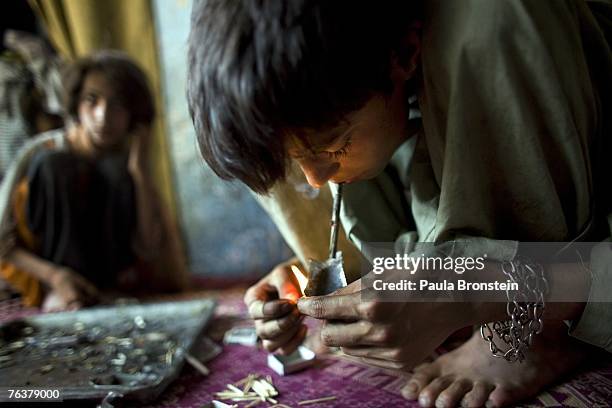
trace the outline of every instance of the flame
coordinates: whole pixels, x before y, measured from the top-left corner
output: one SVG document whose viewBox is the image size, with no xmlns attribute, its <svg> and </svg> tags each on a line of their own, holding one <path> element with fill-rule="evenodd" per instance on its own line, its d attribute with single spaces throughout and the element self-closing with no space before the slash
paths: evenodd
<svg viewBox="0 0 612 408">
<path fill-rule="evenodd" d="M 298 282 L 302 296 L 304 293 L 304 291 L 308 283 L 308 279 L 307 278 L 299 268 L 292 264 L 291 268 Z"/>
</svg>

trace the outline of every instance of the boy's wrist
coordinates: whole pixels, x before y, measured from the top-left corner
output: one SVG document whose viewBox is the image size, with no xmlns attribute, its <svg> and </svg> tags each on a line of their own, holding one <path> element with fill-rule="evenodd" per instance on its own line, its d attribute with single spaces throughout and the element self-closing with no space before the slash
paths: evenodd
<svg viewBox="0 0 612 408">
<path fill-rule="evenodd" d="M 488 291 L 484 292 L 469 292 L 469 296 L 464 299 L 465 307 L 461 308 L 466 312 L 465 320 L 466 326 L 473 325 L 479 325 L 485 323 L 507 319 L 506 307 L 508 299 L 505 291 Z M 497 262 L 488 261 L 484 270 L 482 275 L 477 279 L 469 279 L 477 283 L 485 283 L 489 284 L 499 282 L 505 282 L 506 278 L 501 269 L 501 265 Z"/>
<path fill-rule="evenodd" d="M 506 306 L 506 302 L 480 302 L 475 301 L 467 303 L 466 323 L 465 326 L 473 326 L 496 321 L 505 320 L 507 319 Z"/>
<path fill-rule="evenodd" d="M 545 299 L 545 306 L 544 319 L 559 320 L 571 320 L 578 319 L 581 315 L 585 305 L 591 283 L 589 274 L 582 265 L 575 263 L 552 263 L 544 266 L 550 290 Z M 494 301 L 469 301 L 467 307 L 468 323 L 474 325 L 508 319 L 506 308 L 508 301 L 504 292 L 500 292 L 500 297 Z M 498 273 L 494 271 L 491 275 L 496 279 Z M 492 264 L 489 270 L 496 268 Z"/>
</svg>

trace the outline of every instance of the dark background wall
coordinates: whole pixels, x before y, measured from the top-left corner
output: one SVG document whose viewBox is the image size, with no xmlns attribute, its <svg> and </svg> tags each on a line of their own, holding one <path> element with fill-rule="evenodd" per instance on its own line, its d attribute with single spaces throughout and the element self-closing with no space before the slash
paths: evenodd
<svg viewBox="0 0 612 408">
<path fill-rule="evenodd" d="M 179 217 L 186 241 L 191 271 L 197 275 L 233 277 L 260 275 L 266 272 L 276 264 L 290 256 L 290 251 L 272 222 L 243 185 L 225 183 L 218 179 L 199 156 L 191 120 L 188 114 L 185 96 L 186 58 L 191 0 L 153 0 L 160 52 L 165 108 L 168 126 L 167 133 L 169 140 L 180 209 Z"/>
</svg>

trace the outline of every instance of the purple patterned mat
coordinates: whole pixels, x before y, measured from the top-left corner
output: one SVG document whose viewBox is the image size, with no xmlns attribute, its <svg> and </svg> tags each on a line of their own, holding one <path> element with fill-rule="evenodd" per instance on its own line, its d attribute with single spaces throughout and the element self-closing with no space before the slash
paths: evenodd
<svg viewBox="0 0 612 408">
<path fill-rule="evenodd" d="M 214 374 L 204 377 L 187 367 L 178 381 L 163 394 L 160 400 L 149 408 L 183 407 L 198 408 L 204 403 L 214 398 L 214 393 L 225 389 L 227 383 L 235 383 L 250 373 L 272 376 L 275 387 L 279 390 L 279 396 L 274 398 L 281 403 L 295 407 L 299 401 L 331 396 L 335 396 L 337 400 L 315 405 L 321 407 L 346 407 L 363 408 L 408 406 L 398 391 L 406 381 L 398 375 L 336 359 L 322 359 L 316 367 L 289 376 L 281 377 L 268 368 L 266 364 L 266 353 L 249 347 L 234 345 L 225 347 L 222 355 L 207 365 Z"/>
<path fill-rule="evenodd" d="M 278 375 L 268 368 L 266 362 L 267 354 L 259 349 L 236 345 L 224 346 L 223 353 L 207 364 L 213 374 L 204 377 L 190 367 L 185 367 L 176 382 L 167 389 L 157 401 L 147 408 L 175 407 L 198 408 L 212 400 L 215 392 L 225 390 L 226 384 L 236 382 L 251 373 L 272 376 L 275 387 L 279 390 L 278 402 L 297 408 L 297 401 L 332 396 L 337 400 L 308 406 L 318 407 L 349 407 L 353 408 L 370 407 L 415 407 L 419 405 L 405 400 L 400 396 L 400 389 L 407 379 L 394 372 L 366 366 L 332 355 L 323 357 L 315 367 L 299 373 L 283 377 Z M 547 390 L 531 401 L 520 405 L 524 407 L 612 407 L 612 362 L 608 358 L 597 365 L 575 375 L 566 382 Z M 206 334 L 218 341 L 229 327 L 246 322 L 240 292 L 234 292 L 218 296 L 219 306 Z M 37 309 L 24 309 L 18 300 L 0 301 L 0 322 L 37 313 Z M 240 403 L 241 408 L 247 403 Z M 259 407 L 267 406 L 261 403 Z M 175 298 L 166 300 L 179 300 Z"/>
</svg>

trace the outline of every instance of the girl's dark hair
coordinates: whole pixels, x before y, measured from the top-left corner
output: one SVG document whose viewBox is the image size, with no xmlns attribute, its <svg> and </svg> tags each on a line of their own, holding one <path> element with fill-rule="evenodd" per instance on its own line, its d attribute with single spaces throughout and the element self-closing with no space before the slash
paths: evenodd
<svg viewBox="0 0 612 408">
<path fill-rule="evenodd" d="M 291 130 L 307 129 L 318 130 L 339 123 L 347 114 L 360 108 L 375 93 L 388 93 L 393 89 L 390 77 L 391 57 L 409 26 L 417 17 L 419 0 L 386 0 L 372 1 L 350 0 L 194 0 L 189 41 L 187 95 L 190 113 L 193 120 L 201 153 L 214 172 L 225 180 L 239 179 L 256 192 L 265 193 L 276 182 L 284 178 L 288 160 L 285 150 L 286 134 Z"/>
<path fill-rule="evenodd" d="M 125 53 L 114 50 L 102 50 L 77 60 L 67 68 L 63 74 L 63 85 L 64 91 L 63 96 L 65 112 L 71 120 L 78 122 L 78 110 L 83 83 L 88 73 L 93 72 L 101 72 L 115 88 L 116 93 L 120 101 L 130 113 L 130 131 L 138 124 L 150 125 L 155 117 L 155 110 L 153 98 L 148 83 L 146 75 L 138 65 Z"/>
</svg>

